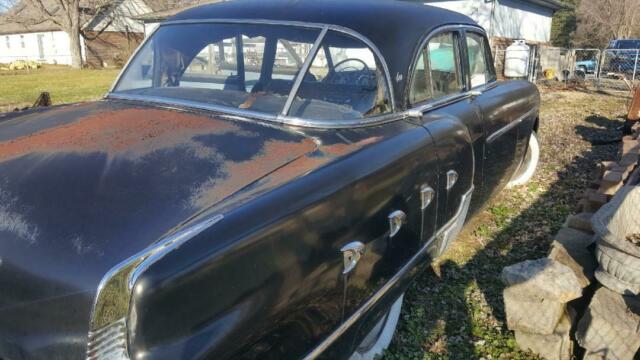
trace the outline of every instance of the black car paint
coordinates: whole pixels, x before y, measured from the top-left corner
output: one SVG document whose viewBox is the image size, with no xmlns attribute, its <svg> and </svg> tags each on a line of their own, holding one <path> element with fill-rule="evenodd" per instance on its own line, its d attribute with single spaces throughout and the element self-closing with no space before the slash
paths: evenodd
<svg viewBox="0 0 640 360">
<path fill-rule="evenodd" d="M 202 162 L 189 145 L 170 143 L 164 149 L 133 158 L 119 150 L 70 151 L 63 148 L 29 152 L 0 160 L 0 193 L 2 197 L 0 236 L 0 289 L 11 289 L 0 293 L 0 357 L 10 360 L 25 359 L 84 358 L 90 314 L 98 282 L 109 269 L 132 254 L 180 228 L 222 212 L 224 220 L 196 236 L 148 268 L 138 280 L 131 303 L 135 318 L 130 324 L 129 345 L 144 358 L 302 358 L 344 322 L 374 293 L 402 268 L 400 279 L 361 317 L 321 354 L 327 358 L 343 358 L 352 352 L 362 338 L 407 286 L 414 275 L 441 251 L 441 243 L 421 251 L 433 234 L 454 215 L 462 194 L 474 184 L 472 214 L 507 181 L 522 158 L 537 115 L 533 113 L 490 146 L 484 144 L 489 135 L 540 106 L 535 88 L 527 82 L 515 81 L 492 86 L 478 97 L 465 97 L 425 113 L 420 117 L 355 129 L 307 129 L 230 120 L 221 115 L 187 109 L 166 109 L 153 105 L 110 100 L 0 117 L 0 145 L 80 122 L 98 114 L 136 109 L 165 116 L 192 116 L 235 127 L 223 135 L 206 132 L 192 138 L 200 146 L 214 149 L 217 155 Z M 368 250 L 354 273 L 343 275 L 340 247 L 356 239 L 366 244 Z M 408 213 L 408 222 L 397 236 L 388 238 L 387 214 L 397 209 Z M 186 199 L 211 180 L 223 191 L 184 206 Z M 419 189 L 425 183 L 437 189 L 436 199 L 423 214 L 420 210 Z M 38 241 L 30 244 L 25 234 L 7 226 L 8 220 L 38 227 Z M 233 167 L 238 164 L 248 164 L 264 154 L 267 141 L 280 143 L 261 167 Z M 446 171 L 456 169 L 461 177 L 452 190 L 446 191 Z M 424 24 L 418 40 L 438 25 Z M 409 74 L 397 62 L 389 59 L 390 68 Z M 220 168 L 235 169 L 241 178 L 231 176 Z M 301 19 L 319 17 L 307 8 Z M 275 12 L 264 17 L 285 18 L 289 15 Z M 401 82 L 395 94 L 403 94 L 407 82 Z M 398 47 L 382 44 L 383 54 Z M 366 18 L 356 24 L 363 33 Z M 232 14 L 243 10 L 227 4 Z M 85 244 L 74 242 L 75 237 L 88 240 Z M 386 38 L 374 29 L 377 40 Z M 198 13 L 193 9 L 182 18 Z"/>
</svg>

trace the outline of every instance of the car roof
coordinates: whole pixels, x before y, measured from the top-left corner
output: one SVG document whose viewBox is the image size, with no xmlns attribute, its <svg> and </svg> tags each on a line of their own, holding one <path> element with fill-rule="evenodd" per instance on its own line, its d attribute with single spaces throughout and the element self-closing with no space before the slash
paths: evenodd
<svg viewBox="0 0 640 360">
<path fill-rule="evenodd" d="M 408 1 L 386 0 L 237 0 L 226 2 L 208 4 L 186 10 L 169 19 L 169 21 L 192 21 L 212 19 L 263 20 L 297 22 L 334 25 L 350 29 L 369 39 L 379 50 L 387 63 L 393 84 L 396 104 L 402 106 L 405 85 L 409 78 L 409 70 L 413 56 L 425 35 L 441 26 L 458 24 L 478 26 L 473 20 L 462 14 L 439 8 Z"/>
</svg>

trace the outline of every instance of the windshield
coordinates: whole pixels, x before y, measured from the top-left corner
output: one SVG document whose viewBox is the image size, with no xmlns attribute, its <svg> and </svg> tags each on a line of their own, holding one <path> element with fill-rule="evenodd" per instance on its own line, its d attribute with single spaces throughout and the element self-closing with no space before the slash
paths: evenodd
<svg viewBox="0 0 640 360">
<path fill-rule="evenodd" d="M 322 30 L 276 25 L 250 24 L 216 24 L 186 24 L 161 26 L 139 52 L 123 73 L 113 92 L 118 95 L 134 95 L 160 101 L 187 101 L 193 103 L 273 115 L 286 113 L 296 117 L 315 119 L 357 119 L 390 112 L 390 101 L 382 68 L 371 50 L 359 40 L 344 34 L 330 31 L 324 37 L 313 60 L 306 62 Z M 296 79 L 301 71 L 306 71 L 297 92 L 290 103 L 290 110 L 285 108 Z"/>
</svg>

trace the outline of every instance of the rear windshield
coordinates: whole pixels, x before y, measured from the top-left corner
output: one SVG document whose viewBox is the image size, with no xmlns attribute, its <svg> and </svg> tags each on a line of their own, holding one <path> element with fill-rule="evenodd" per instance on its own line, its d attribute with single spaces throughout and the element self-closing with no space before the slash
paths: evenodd
<svg viewBox="0 0 640 360">
<path fill-rule="evenodd" d="M 181 100 L 193 103 L 274 115 L 287 115 L 302 118 L 329 120 L 359 119 L 386 113 L 391 110 L 385 75 L 379 61 L 369 47 L 360 40 L 338 32 L 328 31 L 312 55 L 314 46 L 322 30 L 278 25 L 248 24 L 215 24 L 181 24 L 161 26 L 139 52 L 126 69 L 114 89 L 115 94 L 140 96 L 161 101 Z M 304 71 L 297 93 L 291 95 L 296 79 Z"/>
</svg>

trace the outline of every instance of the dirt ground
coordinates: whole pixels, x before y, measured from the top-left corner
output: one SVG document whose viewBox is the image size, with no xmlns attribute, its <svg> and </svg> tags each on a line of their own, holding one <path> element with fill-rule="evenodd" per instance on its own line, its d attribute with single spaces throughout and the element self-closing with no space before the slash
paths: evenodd
<svg viewBox="0 0 640 360">
<path fill-rule="evenodd" d="M 548 252 L 552 237 L 562 225 L 567 215 L 574 212 L 578 199 L 593 177 L 592 173 L 598 162 L 617 158 L 620 145 L 622 118 L 626 112 L 626 98 L 583 91 L 555 91 L 543 93 L 539 136 L 541 144 L 541 159 L 535 178 L 528 185 L 506 190 L 472 221 L 460 238 L 439 261 L 440 276 L 429 270 L 424 272 L 406 294 L 401 320 L 390 349 L 386 353 L 383 359 L 538 359 L 535 355 L 518 350 L 513 334 L 506 328 L 500 274 L 503 267 L 523 260 L 544 257 Z"/>
</svg>

